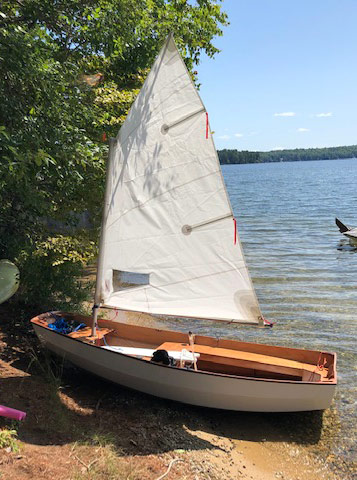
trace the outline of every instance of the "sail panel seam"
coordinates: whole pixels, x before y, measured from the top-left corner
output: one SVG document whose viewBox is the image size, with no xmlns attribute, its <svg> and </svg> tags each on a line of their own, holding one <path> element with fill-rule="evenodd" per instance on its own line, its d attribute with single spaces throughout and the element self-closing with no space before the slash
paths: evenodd
<svg viewBox="0 0 357 480">
<path fill-rule="evenodd" d="M 124 212 L 119 216 L 111 223 L 106 226 L 106 228 L 110 228 L 116 223 L 123 217 L 130 212 L 138 208 L 140 208 L 144 206 L 161 196 L 185 186 L 202 179 L 214 175 L 215 175 L 220 172 L 218 171 L 214 171 L 207 174 L 176 186 L 164 191 L 137 205 L 129 209 Z M 221 190 L 223 186 L 221 184 L 221 188 L 216 190 L 218 191 L 217 192 Z"/>
</svg>

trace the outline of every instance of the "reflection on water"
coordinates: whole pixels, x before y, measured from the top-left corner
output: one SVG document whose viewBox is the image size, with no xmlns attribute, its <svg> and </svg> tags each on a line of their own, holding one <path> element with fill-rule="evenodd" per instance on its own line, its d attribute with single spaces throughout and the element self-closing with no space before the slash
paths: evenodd
<svg viewBox="0 0 357 480">
<path fill-rule="evenodd" d="M 337 245 L 337 249 L 343 251 L 348 251 L 352 253 L 353 253 L 357 252 L 357 245 L 352 245 L 349 240 L 340 240 L 339 244 Z"/>
</svg>

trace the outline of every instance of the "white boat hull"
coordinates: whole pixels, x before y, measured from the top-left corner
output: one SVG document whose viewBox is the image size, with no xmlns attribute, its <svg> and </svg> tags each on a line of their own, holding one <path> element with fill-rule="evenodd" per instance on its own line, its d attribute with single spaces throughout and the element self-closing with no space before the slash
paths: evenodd
<svg viewBox="0 0 357 480">
<path fill-rule="evenodd" d="M 117 384 L 159 397 L 199 406 L 240 411 L 263 412 L 285 412 L 321 410 L 329 407 L 335 390 L 336 384 L 327 384 L 265 379 L 259 379 L 240 377 L 183 369 L 155 364 L 139 359 L 108 350 L 59 334 L 41 326 L 33 324 L 35 331 L 41 341 L 48 349 L 70 361 L 74 364 L 92 373 Z"/>
</svg>

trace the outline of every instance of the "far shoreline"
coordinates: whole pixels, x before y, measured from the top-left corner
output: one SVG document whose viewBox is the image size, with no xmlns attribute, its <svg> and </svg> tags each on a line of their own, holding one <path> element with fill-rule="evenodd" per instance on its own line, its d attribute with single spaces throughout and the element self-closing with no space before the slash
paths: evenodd
<svg viewBox="0 0 357 480">
<path fill-rule="evenodd" d="M 229 149 L 217 150 L 220 162 L 223 165 L 261 163 L 279 163 L 286 162 L 309 161 L 335 160 L 352 159 L 357 159 L 357 145 L 353 145 L 351 146 L 332 147 L 322 148 L 296 149 L 274 150 L 266 152 L 252 151 L 239 151 L 235 149 Z"/>
<path fill-rule="evenodd" d="M 345 157 L 347 158 L 316 159 L 302 160 L 295 160 L 273 161 L 257 162 L 235 163 L 220 163 L 220 165 L 225 167 L 229 166 L 235 166 L 256 165 L 279 164 L 283 163 L 286 164 L 314 162 L 332 161 L 337 160 L 356 160 L 357 162 L 357 157 L 353 157 L 349 158 Z"/>
</svg>

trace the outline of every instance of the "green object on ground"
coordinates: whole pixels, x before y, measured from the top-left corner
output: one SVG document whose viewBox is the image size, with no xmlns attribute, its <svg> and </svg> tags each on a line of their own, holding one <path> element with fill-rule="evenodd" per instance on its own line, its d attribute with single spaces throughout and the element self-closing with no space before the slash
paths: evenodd
<svg viewBox="0 0 357 480">
<path fill-rule="evenodd" d="M 0 261 L 0 304 L 4 302 L 12 296 L 17 290 L 19 285 L 20 273 L 16 265 L 8 260 L 4 259 Z"/>
</svg>

